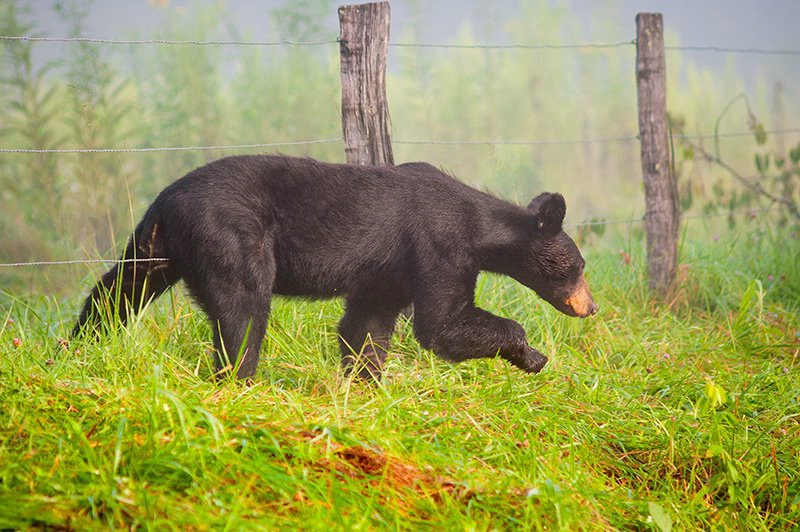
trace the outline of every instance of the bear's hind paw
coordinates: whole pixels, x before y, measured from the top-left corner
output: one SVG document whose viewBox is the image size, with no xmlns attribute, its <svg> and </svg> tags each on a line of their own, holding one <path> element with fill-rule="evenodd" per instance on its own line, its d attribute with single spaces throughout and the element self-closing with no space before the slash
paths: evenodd
<svg viewBox="0 0 800 532">
<path fill-rule="evenodd" d="M 379 382 L 382 377 L 385 355 L 377 353 L 371 349 L 365 348 L 361 354 L 357 355 L 350 354 L 342 359 L 342 364 L 345 369 L 345 375 L 349 376 L 355 373 L 355 377 L 366 382 Z"/>
</svg>

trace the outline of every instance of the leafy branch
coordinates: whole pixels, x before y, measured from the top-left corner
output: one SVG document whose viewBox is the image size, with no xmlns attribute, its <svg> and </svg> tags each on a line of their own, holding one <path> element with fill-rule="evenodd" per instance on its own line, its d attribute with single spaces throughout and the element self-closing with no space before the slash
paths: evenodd
<svg viewBox="0 0 800 532">
<path fill-rule="evenodd" d="M 767 141 L 767 132 L 752 110 L 745 94 L 741 93 L 734 98 L 725 106 L 715 122 L 714 133 L 714 149 L 713 153 L 700 144 L 683 134 L 681 121 L 672 120 L 673 132 L 676 128 L 688 159 L 698 156 L 724 170 L 747 190 L 758 198 L 763 198 L 784 208 L 796 221 L 800 223 L 800 207 L 797 196 L 798 186 L 800 179 L 800 144 L 789 150 L 788 155 L 773 153 L 756 153 L 754 161 L 758 176 L 747 176 L 726 161 L 721 155 L 719 126 L 722 119 L 737 101 L 743 101 L 748 115 L 748 126 L 753 133 L 757 145 L 764 146 Z M 778 175 L 768 175 L 772 160 Z"/>
</svg>

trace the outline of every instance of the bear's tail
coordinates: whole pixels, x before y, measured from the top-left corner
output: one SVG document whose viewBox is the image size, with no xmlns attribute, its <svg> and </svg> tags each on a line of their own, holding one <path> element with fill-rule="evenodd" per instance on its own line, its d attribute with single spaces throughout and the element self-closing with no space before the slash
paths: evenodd
<svg viewBox="0 0 800 532">
<path fill-rule="evenodd" d="M 121 259 L 108 271 L 100 279 L 87 298 L 72 333 L 73 338 L 90 331 L 99 336 L 104 323 L 110 326 L 126 324 L 129 317 L 135 314 L 146 304 L 159 296 L 180 279 L 166 253 L 160 222 L 146 215 L 129 240 Z"/>
</svg>

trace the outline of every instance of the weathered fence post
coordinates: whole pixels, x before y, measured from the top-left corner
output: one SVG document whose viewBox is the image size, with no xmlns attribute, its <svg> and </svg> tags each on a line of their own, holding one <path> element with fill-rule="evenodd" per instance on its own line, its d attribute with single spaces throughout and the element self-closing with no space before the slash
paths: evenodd
<svg viewBox="0 0 800 532">
<path fill-rule="evenodd" d="M 343 6 L 338 9 L 340 24 L 340 65 L 342 89 L 342 122 L 347 163 L 358 164 L 394 165 L 391 143 L 390 127 L 385 78 L 390 26 L 390 7 L 388 1 L 364 4 Z"/>
<path fill-rule="evenodd" d="M 636 15 L 637 39 L 636 75 L 638 92 L 639 122 L 642 167 L 646 202 L 645 219 L 649 281 L 650 287 L 663 294 L 667 291 L 674 279 L 677 265 L 677 245 L 679 232 L 680 210 L 676 181 L 670 165 L 666 108 L 666 79 L 663 32 L 663 18 L 661 14 L 641 13 Z"/>
</svg>

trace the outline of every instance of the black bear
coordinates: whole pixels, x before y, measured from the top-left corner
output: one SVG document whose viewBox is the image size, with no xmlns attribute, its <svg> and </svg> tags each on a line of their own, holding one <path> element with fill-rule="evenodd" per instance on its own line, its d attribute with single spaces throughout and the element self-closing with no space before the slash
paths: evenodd
<svg viewBox="0 0 800 532">
<path fill-rule="evenodd" d="M 237 378 L 250 378 L 255 372 L 273 294 L 317 298 L 346 297 L 346 309 L 339 328 L 343 366 L 366 379 L 379 379 L 399 312 L 412 303 L 414 308 L 413 329 L 422 346 L 451 361 L 500 356 L 527 372 L 539 372 L 548 359 L 528 344 L 524 329 L 514 321 L 498 317 L 474 305 L 474 288 L 480 270 L 510 275 L 567 315 L 586 317 L 597 311 L 583 275 L 584 261 L 573 240 L 561 230 L 566 208 L 562 195 L 543 193 L 524 208 L 470 187 L 424 162 L 388 167 L 329 164 L 310 159 L 263 155 L 227 157 L 194 170 L 164 189 L 149 208 L 128 243 L 122 259 L 161 258 L 165 261 L 123 261 L 104 274 L 87 299 L 72 334 L 99 329 L 104 318 L 114 314 L 123 325 L 129 315 L 182 279 L 212 323 L 218 375 L 236 368 Z"/>
</svg>

